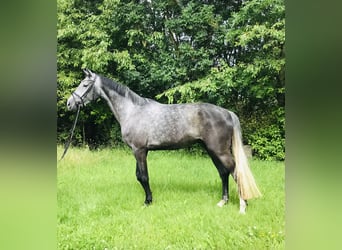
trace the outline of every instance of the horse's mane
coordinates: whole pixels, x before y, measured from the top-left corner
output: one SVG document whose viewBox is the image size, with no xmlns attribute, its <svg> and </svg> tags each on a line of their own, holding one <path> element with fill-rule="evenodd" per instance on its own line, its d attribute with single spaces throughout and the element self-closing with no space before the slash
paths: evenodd
<svg viewBox="0 0 342 250">
<path fill-rule="evenodd" d="M 137 105 L 143 105 L 145 104 L 154 101 L 151 99 L 142 97 L 137 94 L 126 86 L 112 80 L 106 77 L 102 76 L 100 76 L 101 79 L 103 84 L 111 89 L 112 89 L 120 95 L 127 98 L 131 99 L 132 102 Z"/>
</svg>

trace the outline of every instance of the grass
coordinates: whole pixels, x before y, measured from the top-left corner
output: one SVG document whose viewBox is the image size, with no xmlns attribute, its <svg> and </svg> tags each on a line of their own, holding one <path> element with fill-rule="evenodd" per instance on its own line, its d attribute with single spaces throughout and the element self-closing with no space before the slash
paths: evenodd
<svg viewBox="0 0 342 250">
<path fill-rule="evenodd" d="M 150 152 L 148 158 L 151 189 L 153 193 L 153 204 L 147 207 L 143 206 L 144 193 L 135 176 L 135 161 L 132 153 L 124 149 L 106 149 L 99 151 L 90 151 L 85 149 L 71 148 L 64 159 L 57 163 L 58 173 L 58 194 L 57 235 L 58 249 L 250 249 L 284 249 L 285 207 L 285 174 L 283 162 L 270 162 L 255 160 L 251 161 L 252 170 L 263 196 L 250 202 L 245 215 L 239 214 L 239 203 L 235 182 L 230 177 L 230 202 L 222 208 L 215 206 L 221 197 L 221 184 L 217 171 L 209 158 L 196 154 L 192 155 L 183 151 Z M 62 147 L 57 147 L 58 158 L 62 153 Z"/>
</svg>

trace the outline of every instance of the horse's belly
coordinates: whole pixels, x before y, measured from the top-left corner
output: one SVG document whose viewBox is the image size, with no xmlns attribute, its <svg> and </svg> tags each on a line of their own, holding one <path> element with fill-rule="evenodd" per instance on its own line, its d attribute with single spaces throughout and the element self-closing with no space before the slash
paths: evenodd
<svg viewBox="0 0 342 250">
<path fill-rule="evenodd" d="M 190 145 L 199 140 L 200 140 L 200 138 L 197 134 L 190 131 L 178 131 L 176 130 L 172 131 L 162 131 L 156 132 L 148 138 L 147 144 L 148 148 L 155 149 L 161 148 L 162 150 L 163 148 L 170 149 L 174 149 L 186 147 Z"/>
</svg>

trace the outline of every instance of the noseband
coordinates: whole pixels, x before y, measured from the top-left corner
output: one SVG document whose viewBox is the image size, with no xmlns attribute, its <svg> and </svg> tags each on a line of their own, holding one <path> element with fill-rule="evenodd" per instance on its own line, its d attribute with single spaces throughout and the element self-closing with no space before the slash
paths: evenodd
<svg viewBox="0 0 342 250">
<path fill-rule="evenodd" d="M 81 100 L 82 107 L 85 107 L 84 101 L 83 99 L 90 91 L 93 87 L 94 86 L 89 86 L 88 88 L 81 96 L 75 92 L 75 91 L 71 93 L 72 96 L 76 104 L 77 104 L 75 96 Z M 91 101 L 95 100 L 94 99 L 94 91 L 93 93 L 92 99 Z M 94 84 L 94 82 L 93 80 L 92 83 L 89 84 Z"/>
<path fill-rule="evenodd" d="M 77 104 L 75 96 L 79 98 L 80 99 L 82 103 L 82 107 L 86 106 L 84 105 L 83 96 L 84 98 L 84 94 L 81 96 L 76 93 L 77 92 L 72 92 L 71 94 L 78 108 L 79 105 Z"/>
</svg>

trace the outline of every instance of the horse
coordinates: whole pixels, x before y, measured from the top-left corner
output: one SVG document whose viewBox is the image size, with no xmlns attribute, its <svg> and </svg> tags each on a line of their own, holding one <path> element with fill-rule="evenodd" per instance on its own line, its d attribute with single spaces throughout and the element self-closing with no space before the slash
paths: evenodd
<svg viewBox="0 0 342 250">
<path fill-rule="evenodd" d="M 197 142 L 201 142 L 211 158 L 218 172 L 222 182 L 222 198 L 217 204 L 220 208 L 229 201 L 229 175 L 231 175 L 237 184 L 240 203 L 240 213 L 244 214 L 247 206 L 247 200 L 261 196 L 260 192 L 248 164 L 248 160 L 243 149 L 241 129 L 239 119 L 235 113 L 221 107 L 207 103 L 163 104 L 148 98 L 141 97 L 126 86 L 93 72 L 88 69 L 83 69 L 85 77 L 67 100 L 67 109 L 73 111 L 99 98 L 104 99 L 120 125 L 123 141 L 132 149 L 136 162 L 136 176 L 145 192 L 145 205 L 152 204 L 152 193 L 150 188 L 147 161 L 147 155 L 149 150 L 166 150 L 183 148 Z"/>
</svg>

